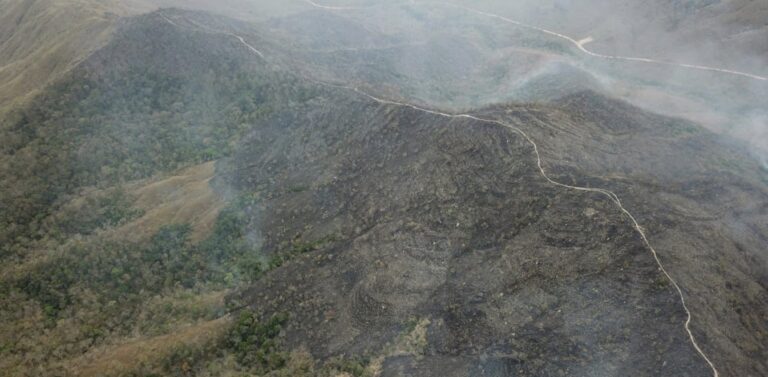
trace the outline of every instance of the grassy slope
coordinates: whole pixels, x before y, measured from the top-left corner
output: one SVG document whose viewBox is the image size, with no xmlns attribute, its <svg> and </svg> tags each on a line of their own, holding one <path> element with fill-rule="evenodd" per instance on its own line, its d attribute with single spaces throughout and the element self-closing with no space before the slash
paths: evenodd
<svg viewBox="0 0 768 377">
<path fill-rule="evenodd" d="M 217 344 L 210 357 L 243 372 L 280 366 L 285 361 L 270 339 L 277 334 L 257 322 L 247 322 L 243 331 L 261 334 L 254 340 L 248 337 L 237 341 L 220 339 L 221 331 L 196 331 L 225 313 L 223 298 L 229 289 L 258 278 L 262 270 L 278 266 L 294 254 L 314 250 L 316 244 L 297 244 L 270 262 L 244 239 L 250 235 L 237 211 L 251 199 L 228 205 L 209 186 L 216 158 L 222 157 L 257 120 L 286 104 L 308 101 L 322 92 L 285 74 L 271 71 L 230 37 L 176 29 L 154 14 L 129 21 L 110 43 L 4 119 L 0 172 L 2 229 L 6 251 L 0 285 L 0 350 L 0 375 L 82 374 L 100 365 L 100 354 L 115 352 L 144 373 L 156 371 L 164 375 L 184 370 L 186 340 L 195 339 L 194 344 Z M 233 354 L 245 354 L 255 347 L 270 359 L 227 361 Z M 168 356 L 158 358 L 153 349 L 169 345 Z M 90 351 L 87 361 L 71 359 Z M 162 365 L 143 365 L 140 360 L 154 360 Z M 180 337 L 166 336 L 184 327 Z M 145 35 L 153 35 L 155 43 L 146 43 Z"/>
<path fill-rule="evenodd" d="M 212 296 L 220 297 L 222 290 L 189 291 L 170 289 L 145 302 L 149 308 L 144 320 L 144 325 L 151 327 L 161 323 L 165 328 L 161 330 L 152 328 L 136 338 L 127 337 L 125 333 L 116 332 L 107 336 L 107 341 L 102 338 L 96 348 L 92 349 L 87 346 L 77 350 L 91 350 L 90 357 L 99 362 L 112 358 L 112 355 L 128 356 L 127 364 L 137 364 L 137 360 L 145 359 L 157 347 L 175 347 L 190 339 L 197 345 L 200 338 L 194 328 L 207 329 L 210 324 L 219 322 L 207 322 L 215 315 L 211 313 L 221 310 L 222 305 L 220 300 L 205 301 L 200 298 Z M 206 186 L 212 164 L 210 162 L 189 170 L 172 173 L 170 177 L 161 173 L 148 182 L 142 181 L 125 186 L 132 198 L 138 200 L 130 205 L 143 209 L 145 215 L 119 226 L 115 231 L 106 230 L 114 240 L 121 241 L 125 235 L 145 234 L 136 243 L 135 249 L 141 249 L 143 242 L 159 231 L 158 224 L 190 223 L 197 231 L 190 234 L 190 243 L 195 244 L 210 236 L 211 218 L 206 216 L 199 227 L 187 206 L 175 206 L 180 202 L 192 201 L 196 205 L 216 212 L 222 205 Z M 24 305 L 23 309 L 35 314 L 19 325 L 28 326 L 24 330 L 28 335 L 40 330 L 36 337 L 32 336 L 24 346 L 31 348 L 55 338 L 47 352 L 72 352 L 67 344 L 74 338 L 79 342 L 89 342 L 88 338 L 78 338 L 78 331 L 92 331 L 86 327 L 99 325 L 82 320 L 91 313 L 86 309 L 62 320 L 54 331 L 33 322 L 46 320 L 46 315 L 34 300 L 23 301 L 29 298 L 19 298 Z M 39 261 L 42 271 L 60 261 L 44 254 Z M 163 322 L 161 313 L 166 307 L 178 308 Z M 76 359 L 74 368 L 79 371 L 86 370 L 93 371 L 92 366 L 77 366 L 82 361 Z M 192 329 L 179 331 L 178 336 L 165 335 L 179 329 Z M 3 327 L 3 330 L 11 333 L 20 329 Z M 214 331 L 209 337 L 215 338 L 222 333 Z M 79 290 L 86 284 L 76 284 L 74 289 Z M 71 200 L 86 199 L 84 194 Z M 86 291 L 80 298 L 87 298 L 90 293 Z M 63 217 L 74 217 L 71 213 Z M 8 344 L 0 344 L 4 349 Z M 211 340 L 208 336 L 202 340 Z M 175 199 L 168 202 L 167 198 Z M 32 356 L 35 351 L 29 351 Z"/>
<path fill-rule="evenodd" d="M 274 1 L 254 1 L 231 0 L 214 2 L 203 0 L 192 1 L 172 0 L 0 0 L 0 88 L 0 114 L 22 104 L 96 50 L 105 44 L 114 29 L 119 17 L 134 15 L 151 11 L 160 7 L 179 7 L 212 11 L 247 20 L 258 20 L 303 9 L 301 4 L 284 5 Z"/>
<path fill-rule="evenodd" d="M 3 11 L 0 15 L 0 110 L 6 109 L 31 97 L 45 85 L 58 77 L 104 43 L 113 29 L 116 15 L 107 13 L 111 8 L 102 2 L 82 0 L 76 1 L 46 0 L 27 1 L 11 0 L 1 0 L 0 7 Z"/>
</svg>

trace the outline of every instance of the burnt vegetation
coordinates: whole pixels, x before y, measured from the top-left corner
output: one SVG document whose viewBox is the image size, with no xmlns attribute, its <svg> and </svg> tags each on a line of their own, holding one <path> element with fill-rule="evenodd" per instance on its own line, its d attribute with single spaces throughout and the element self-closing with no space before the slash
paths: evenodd
<svg viewBox="0 0 768 377">
<path fill-rule="evenodd" d="M 345 53 L 305 52 L 311 63 L 285 63 L 299 55 L 289 47 L 262 41 L 275 60 L 259 59 L 232 36 L 207 29 L 231 28 L 254 40 L 265 28 L 194 12 L 165 10 L 123 21 L 110 42 L 25 106 L 2 118 L 0 154 L 0 336 L 0 366 L 11 375 L 145 375 L 377 376 L 706 375 L 709 371 L 681 324 L 687 319 L 677 293 L 624 213 L 603 195 L 555 187 L 541 175 L 531 142 L 509 129 L 470 119 L 452 119 L 401 106 L 380 103 L 352 91 L 317 84 L 303 75 L 333 76 L 360 64 Z M 559 182 L 614 190 L 636 214 L 696 308 L 715 307 L 695 318 L 695 332 L 706 350 L 728 349 L 731 356 L 714 359 L 727 372 L 758 375 L 766 370 L 760 335 L 766 328 L 759 315 L 766 301 L 764 259 L 759 253 L 764 227 L 766 185 L 738 147 L 718 140 L 695 124 L 652 114 L 588 89 L 538 104 L 501 104 L 471 111 L 522 128 L 537 141 L 546 171 Z M 168 177 L 170 197 L 195 184 L 211 189 L 224 204 L 212 211 L 209 226 L 196 228 L 182 210 L 151 219 L 154 208 L 141 207 L 135 192 L 157 184 L 157 177 Z M 367 43 L 393 41 L 331 16 L 305 26 L 309 31 L 332 24 L 339 29 L 320 30 L 301 43 L 314 45 L 326 32 Z M 539 99 L 592 82 L 551 76 L 527 89 Z M 380 84 L 401 74 L 382 70 L 391 61 L 346 72 L 357 80 Z M 201 182 L 174 181 L 178 169 L 215 161 L 215 174 Z M 717 339 L 705 331 L 723 317 L 732 332 Z M 148 237 L 129 237 L 134 224 L 157 225 Z M 562 46 L 527 40 L 526 47 L 558 52 Z M 103 354 L 124 364 L 94 371 Z M 452 60 L 430 79 L 450 75 Z M 404 85 L 391 96 L 418 95 Z M 434 89 L 436 98 L 453 98 L 453 92 Z M 266 24 L 278 30 L 288 27 L 274 20 Z M 664 166 L 650 170 L 638 160 Z M 742 205 L 739 214 L 728 209 L 734 203 Z M 435 52 L 446 46 L 431 40 Z"/>
</svg>

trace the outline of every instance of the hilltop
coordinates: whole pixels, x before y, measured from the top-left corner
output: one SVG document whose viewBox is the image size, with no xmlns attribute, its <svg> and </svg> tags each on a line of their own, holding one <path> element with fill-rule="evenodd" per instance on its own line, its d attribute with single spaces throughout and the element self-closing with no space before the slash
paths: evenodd
<svg viewBox="0 0 768 377">
<path fill-rule="evenodd" d="M 411 27 L 312 10 L 256 23 L 197 10 L 167 9 L 109 21 L 93 41 L 95 50 L 36 84 L 35 92 L 0 118 L 0 257 L 3 263 L 0 281 L 0 368 L 6 375 L 166 375 L 367 376 L 712 375 L 706 355 L 722 376 L 768 374 L 765 344 L 768 282 L 765 248 L 768 184 L 765 172 L 740 142 L 683 119 L 658 115 L 613 97 L 566 46 L 528 32 L 481 24 L 471 17 L 458 26 L 447 22 L 455 13 L 406 7 L 381 12 L 405 23 L 420 19 L 432 29 L 420 42 L 400 32 Z M 513 79 L 537 70 L 513 91 L 491 72 Z M 552 183 L 614 191 L 624 207 L 600 192 L 573 189 Z M 687 310 L 692 314 L 691 335 L 686 330 Z M 459 110 L 475 118 L 445 116 Z M 641 234 L 623 208 L 641 225 Z M 642 234 L 659 254 L 657 261 Z"/>
</svg>

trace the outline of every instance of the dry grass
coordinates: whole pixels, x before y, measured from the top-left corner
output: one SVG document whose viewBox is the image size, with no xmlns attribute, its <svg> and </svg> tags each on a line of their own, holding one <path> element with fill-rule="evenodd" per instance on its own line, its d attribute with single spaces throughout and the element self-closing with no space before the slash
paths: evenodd
<svg viewBox="0 0 768 377">
<path fill-rule="evenodd" d="M 288 5 L 273 1 L 229 0 L 216 1 L 204 0 L 0 0 L 0 116 L 11 109 L 22 106 L 49 84 L 54 81 L 108 42 L 120 17 L 135 15 L 152 11 L 160 7 L 177 7 L 212 11 L 247 20 L 259 20 L 271 15 L 285 14 L 305 9 L 301 2 Z"/>
<path fill-rule="evenodd" d="M 383 362 L 387 357 L 407 355 L 411 355 L 417 357 L 422 357 L 428 344 L 427 335 L 427 331 L 431 321 L 427 318 L 421 318 L 410 331 L 403 334 L 392 344 L 385 349 L 379 357 L 373 359 L 367 368 L 368 374 L 374 376 L 380 376 L 382 372 Z"/>
<path fill-rule="evenodd" d="M 67 369 L 75 375 L 84 377 L 95 376 L 107 376 L 122 375 L 143 366 L 152 366 L 157 364 L 181 347 L 201 348 L 223 336 L 231 320 L 228 316 L 214 320 L 200 323 L 180 329 L 170 334 L 149 338 L 132 340 L 122 344 L 110 346 L 92 351 L 68 364 Z"/>
<path fill-rule="evenodd" d="M 0 0 L 0 81 L 0 111 L 20 105 L 33 96 L 46 85 L 70 69 L 89 54 L 103 45 L 111 34 L 116 16 L 107 12 L 108 8 L 104 2 L 84 1 L 43 0 L 38 1 Z"/>
<path fill-rule="evenodd" d="M 134 330 L 133 337 L 161 335 L 167 333 L 167 329 L 180 328 L 192 325 L 203 319 L 212 319 L 218 313 L 225 312 L 225 300 L 227 295 L 233 292 L 228 289 L 200 293 L 189 290 L 180 289 L 161 296 L 156 296 L 144 302 L 140 312 L 136 318 L 137 325 Z"/>
<path fill-rule="evenodd" d="M 189 241 L 198 242 L 206 238 L 211 232 L 219 213 L 226 203 L 208 186 L 215 172 L 213 161 L 181 170 L 174 175 L 166 177 L 156 177 L 128 184 L 125 191 L 137 200 L 134 206 L 145 211 L 142 216 L 116 228 L 110 228 L 99 231 L 94 236 L 108 239 L 142 243 L 148 241 L 163 226 L 173 224 L 190 224 L 192 230 Z M 18 278 L 41 265 L 48 262 L 52 252 L 62 249 L 56 243 L 42 242 L 35 247 L 29 250 L 25 261 L 16 265 L 0 266 L 0 274 L 4 274 L 7 279 Z M 98 196 L 103 190 L 91 188 L 83 191 L 79 197 L 73 199 L 65 208 L 80 208 L 88 197 Z M 89 238 L 78 235 L 64 242 L 66 244 L 88 242 Z"/>
<path fill-rule="evenodd" d="M 137 241 L 145 240 L 158 231 L 163 225 L 187 223 L 191 225 L 193 230 L 191 237 L 192 242 L 200 241 L 210 234 L 218 214 L 224 203 L 210 187 L 209 182 L 214 176 L 214 161 L 187 168 L 170 177 L 156 178 L 147 182 L 137 183 L 128 189 L 128 193 L 137 199 L 136 207 L 145 211 L 143 216 L 115 230 L 116 234 L 121 238 Z"/>
</svg>

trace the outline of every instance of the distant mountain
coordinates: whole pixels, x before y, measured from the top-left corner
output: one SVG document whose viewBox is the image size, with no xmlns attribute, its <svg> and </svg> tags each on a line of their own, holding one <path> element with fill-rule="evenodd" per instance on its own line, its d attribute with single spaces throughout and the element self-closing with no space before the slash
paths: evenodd
<svg viewBox="0 0 768 377">
<path fill-rule="evenodd" d="M 277 17 L 257 22 L 201 11 L 212 3 L 196 3 L 193 10 L 167 8 L 130 17 L 112 17 L 105 8 L 56 8 L 48 3 L 13 1 L 19 27 L 3 29 L 6 67 L 57 56 L 52 50 L 20 49 L 40 26 L 40 43 L 68 28 L 51 21 L 65 16 L 104 28 L 100 33 L 61 34 L 62 41 L 80 46 L 51 70 L 26 69 L 23 75 L 47 72 L 19 93 L 0 119 L 0 375 L 343 376 L 659 376 L 759 376 L 768 374 L 765 315 L 768 311 L 768 224 L 768 175 L 743 142 L 682 119 L 658 115 L 613 97 L 619 88 L 650 88 L 711 103 L 719 96 L 733 97 L 727 111 L 761 108 L 739 106 L 752 92 L 737 93 L 742 81 L 714 78 L 722 94 L 703 91 L 712 76 L 676 72 L 678 80 L 665 81 L 665 67 L 648 69 L 591 61 L 562 40 L 444 8 L 413 4 L 342 13 L 314 9 L 294 15 L 293 4 Z M 124 3 L 126 15 L 153 9 L 157 3 Z M 709 6 L 691 3 L 685 17 L 694 17 Z M 237 9 L 234 1 L 218 9 L 225 14 Z"/>
<path fill-rule="evenodd" d="M 572 35 L 579 39 L 591 36 L 596 40 L 591 48 L 607 54 L 661 58 L 685 62 L 693 60 L 705 65 L 718 65 L 765 74 L 768 61 L 768 26 L 764 24 L 768 14 L 768 4 L 758 1 L 742 0 L 624 1 L 592 0 L 563 0 L 508 2 L 490 0 L 479 3 L 455 0 L 450 2 L 473 7 Z"/>
</svg>

